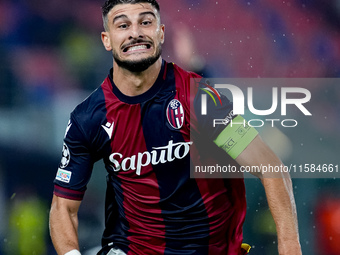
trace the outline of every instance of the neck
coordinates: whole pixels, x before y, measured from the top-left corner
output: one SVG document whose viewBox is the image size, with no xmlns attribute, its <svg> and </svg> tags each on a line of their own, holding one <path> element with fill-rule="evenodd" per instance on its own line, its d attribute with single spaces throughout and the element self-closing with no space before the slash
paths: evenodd
<svg viewBox="0 0 340 255">
<path fill-rule="evenodd" d="M 160 57 L 156 62 L 143 72 L 137 73 L 131 72 L 125 69 L 120 67 L 114 61 L 113 66 L 113 80 L 118 89 L 124 94 L 128 96 L 136 96 L 142 94 L 151 88 L 155 82 L 157 78 L 161 68 L 162 64 L 162 58 Z"/>
</svg>

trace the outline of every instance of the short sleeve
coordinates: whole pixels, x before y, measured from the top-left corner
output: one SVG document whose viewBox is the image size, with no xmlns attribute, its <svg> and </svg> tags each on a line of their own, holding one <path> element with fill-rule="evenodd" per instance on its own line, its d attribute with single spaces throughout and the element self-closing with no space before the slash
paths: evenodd
<svg viewBox="0 0 340 255">
<path fill-rule="evenodd" d="M 194 101 L 194 107 L 197 119 L 200 140 L 212 141 L 219 147 L 229 154 L 235 160 L 245 149 L 257 135 L 258 133 L 255 128 L 249 126 L 242 116 L 234 115 L 232 102 L 225 96 L 206 83 L 201 82 L 196 94 Z"/>
<path fill-rule="evenodd" d="M 198 89 L 197 89 L 194 101 L 194 108 L 199 130 L 201 135 L 203 135 L 210 140 L 214 140 L 221 133 L 225 127 L 225 125 L 215 124 L 216 120 L 226 120 L 235 118 L 232 111 L 233 107 L 231 101 L 227 97 L 215 90 L 212 91 L 209 87 L 205 87 L 204 85 L 199 85 Z M 206 112 L 201 111 L 203 106 L 206 110 Z"/>
<path fill-rule="evenodd" d="M 63 146 L 61 159 L 54 182 L 55 185 L 54 194 L 61 197 L 76 200 L 81 200 L 84 194 L 91 175 L 94 162 L 93 158 L 91 155 L 90 144 L 86 138 L 83 130 L 80 126 L 75 117 L 71 116 L 71 117 L 66 130 Z"/>
</svg>

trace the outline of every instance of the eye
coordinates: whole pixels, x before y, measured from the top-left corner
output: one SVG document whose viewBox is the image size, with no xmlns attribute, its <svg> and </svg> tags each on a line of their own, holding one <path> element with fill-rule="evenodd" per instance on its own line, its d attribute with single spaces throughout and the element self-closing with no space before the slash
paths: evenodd
<svg viewBox="0 0 340 255">
<path fill-rule="evenodd" d="M 152 23 L 150 20 L 144 20 L 146 21 L 142 21 L 141 24 L 144 26 L 146 26 Z"/>
<path fill-rule="evenodd" d="M 119 25 L 118 24 L 118 28 L 123 29 L 127 29 L 128 28 L 128 24 L 124 23 Z"/>
</svg>

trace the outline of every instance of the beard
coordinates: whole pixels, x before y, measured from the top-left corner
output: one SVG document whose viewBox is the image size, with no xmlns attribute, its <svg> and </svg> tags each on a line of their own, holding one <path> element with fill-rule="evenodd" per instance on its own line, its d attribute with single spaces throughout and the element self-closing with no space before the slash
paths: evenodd
<svg viewBox="0 0 340 255">
<path fill-rule="evenodd" d="M 157 61 L 161 55 L 162 51 L 161 45 L 160 43 L 157 47 L 155 54 L 149 57 L 143 59 L 137 60 L 122 60 L 115 51 L 112 52 L 114 60 L 117 64 L 118 66 L 127 70 L 131 72 L 137 73 L 145 71 L 147 69 Z"/>
</svg>

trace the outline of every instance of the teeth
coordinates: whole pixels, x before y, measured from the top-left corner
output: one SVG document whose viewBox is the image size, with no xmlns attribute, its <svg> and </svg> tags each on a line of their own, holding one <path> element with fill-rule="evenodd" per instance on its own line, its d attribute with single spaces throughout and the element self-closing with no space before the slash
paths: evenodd
<svg viewBox="0 0 340 255">
<path fill-rule="evenodd" d="M 137 46 L 133 46 L 129 48 L 128 48 L 127 52 L 137 50 L 143 49 L 147 49 L 147 46 L 145 45 L 139 45 Z"/>
</svg>

